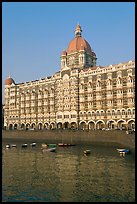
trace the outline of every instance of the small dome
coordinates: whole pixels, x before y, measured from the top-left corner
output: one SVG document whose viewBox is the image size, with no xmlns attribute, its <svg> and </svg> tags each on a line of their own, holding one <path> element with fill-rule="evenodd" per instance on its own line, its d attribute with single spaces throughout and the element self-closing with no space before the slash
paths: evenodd
<svg viewBox="0 0 137 204">
<path fill-rule="evenodd" d="M 8 77 L 5 81 L 5 85 L 11 85 L 13 82 L 15 84 L 14 80 L 10 77 Z"/>
<path fill-rule="evenodd" d="M 92 51 L 93 56 L 96 56 L 95 52 Z"/>
<path fill-rule="evenodd" d="M 61 55 L 65 55 L 66 57 L 67 53 L 65 50 L 64 50 L 63 50 Z"/>
</svg>

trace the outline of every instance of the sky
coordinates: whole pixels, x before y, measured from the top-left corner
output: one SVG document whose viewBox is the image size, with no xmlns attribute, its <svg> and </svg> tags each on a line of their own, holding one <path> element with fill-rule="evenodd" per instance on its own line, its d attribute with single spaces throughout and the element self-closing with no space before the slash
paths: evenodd
<svg viewBox="0 0 137 204">
<path fill-rule="evenodd" d="M 97 55 L 97 66 L 107 66 L 111 64 L 116 64 L 135 59 L 135 2 L 2 2 L 2 98 L 4 98 L 4 81 L 9 75 L 14 79 L 15 83 L 19 83 L 38 79 L 53 75 L 56 72 L 60 71 L 60 56 L 63 50 L 67 48 L 70 42 L 75 36 L 75 29 L 78 23 L 81 25 L 82 31 L 82 37 L 90 44 L 91 48 Z"/>
</svg>

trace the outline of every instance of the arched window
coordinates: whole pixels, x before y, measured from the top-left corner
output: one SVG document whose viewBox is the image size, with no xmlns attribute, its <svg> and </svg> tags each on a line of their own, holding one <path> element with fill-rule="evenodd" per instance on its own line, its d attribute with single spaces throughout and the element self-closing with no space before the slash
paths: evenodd
<svg viewBox="0 0 137 204">
<path fill-rule="evenodd" d="M 132 110 L 128 109 L 127 114 L 130 115 L 131 115 L 131 111 Z"/>
<path fill-rule="evenodd" d="M 107 115 L 110 116 L 111 114 L 110 110 L 108 110 Z"/>
<path fill-rule="evenodd" d="M 88 117 L 91 117 L 91 113 L 89 111 L 88 113 Z"/>
<path fill-rule="evenodd" d="M 122 110 L 122 115 L 125 115 L 125 110 Z"/>
<path fill-rule="evenodd" d="M 121 115 L 121 114 L 120 110 L 117 110 L 117 115 Z"/>
<path fill-rule="evenodd" d="M 101 116 L 104 116 L 104 111 L 101 111 Z"/>
<path fill-rule="evenodd" d="M 96 115 L 94 111 L 92 111 L 92 116 L 96 116 Z"/>
</svg>

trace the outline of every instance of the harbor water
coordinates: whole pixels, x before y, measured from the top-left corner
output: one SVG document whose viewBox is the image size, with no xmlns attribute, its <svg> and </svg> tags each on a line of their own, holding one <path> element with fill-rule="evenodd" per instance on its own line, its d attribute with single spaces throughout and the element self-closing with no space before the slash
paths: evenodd
<svg viewBox="0 0 137 204">
<path fill-rule="evenodd" d="M 22 141 L 17 141 L 16 143 L 17 147 L 7 149 L 5 148 L 7 143 L 11 143 L 11 141 L 3 141 L 2 146 L 2 201 L 5 202 L 135 202 L 135 156 L 133 151 L 124 156 L 120 156 L 116 149 L 121 147 L 117 146 L 96 144 L 84 145 L 79 145 L 67 147 L 57 147 L 55 152 L 43 152 L 41 149 L 42 142 L 38 141 L 35 147 L 33 147 L 29 144 L 36 141 L 27 141 L 28 147 L 24 148 L 21 147 Z M 85 155 L 83 152 L 87 149 L 91 151 L 90 155 Z"/>
</svg>

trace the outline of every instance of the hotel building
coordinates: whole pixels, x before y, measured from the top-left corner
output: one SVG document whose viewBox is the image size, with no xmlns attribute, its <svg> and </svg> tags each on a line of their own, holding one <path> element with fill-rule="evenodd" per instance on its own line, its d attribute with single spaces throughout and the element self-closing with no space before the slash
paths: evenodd
<svg viewBox="0 0 137 204">
<path fill-rule="evenodd" d="M 82 30 L 80 25 L 77 25 L 74 39 L 69 44 L 67 49 L 63 51 L 60 57 L 61 61 L 61 69 L 51 76 L 32 81 L 16 84 L 14 80 L 9 76 L 5 81 L 5 93 L 4 116 L 4 123 L 5 129 L 28 129 L 32 128 L 39 129 L 64 129 L 68 128 L 77 129 L 97 129 L 108 128 L 112 129 L 121 128 L 135 128 L 135 61 L 131 60 L 127 62 L 105 66 L 97 66 L 96 64 L 97 58 L 90 45 L 82 36 Z"/>
</svg>

